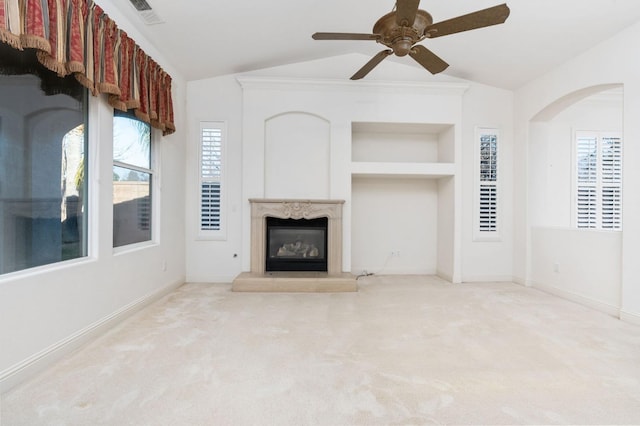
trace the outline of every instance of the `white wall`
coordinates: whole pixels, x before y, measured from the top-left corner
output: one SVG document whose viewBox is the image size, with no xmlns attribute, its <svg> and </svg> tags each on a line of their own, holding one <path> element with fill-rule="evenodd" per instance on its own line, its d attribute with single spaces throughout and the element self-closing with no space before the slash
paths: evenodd
<svg viewBox="0 0 640 426">
<path fill-rule="evenodd" d="M 624 140 L 623 188 L 623 224 L 621 261 L 620 316 L 640 323 L 640 286 L 637 279 L 640 274 L 640 263 L 636 260 L 640 247 L 640 220 L 640 199 L 634 193 L 634 189 L 640 182 L 640 170 L 634 164 L 640 156 L 640 144 L 635 143 L 640 137 L 640 123 L 637 119 L 640 114 L 640 82 L 637 77 L 640 73 L 640 61 L 634 47 L 640 35 L 640 25 L 634 25 L 608 40 L 521 88 L 516 94 L 516 139 L 514 168 L 516 183 L 520 189 L 516 194 L 515 236 L 514 245 L 516 252 L 514 259 L 514 272 L 520 281 L 531 281 L 533 269 L 532 222 L 533 218 L 531 207 L 536 198 L 531 197 L 534 188 L 524 183 L 541 159 L 528 157 L 533 135 L 539 134 L 540 130 L 530 131 L 532 127 L 530 122 L 536 115 L 555 102 L 574 92 L 579 93 L 586 88 L 603 85 L 624 84 L 623 136 Z M 610 294 L 615 294 L 616 276 L 600 284 L 610 288 Z M 572 262 L 584 265 L 584 261 L 575 256 Z M 594 297 L 584 293 L 579 296 Z"/>
<path fill-rule="evenodd" d="M 330 123 L 322 118 L 309 114 L 294 112 L 280 115 L 266 120 L 264 141 L 265 147 L 264 170 L 264 196 L 271 199 L 286 198 L 328 199 L 330 191 Z"/>
<path fill-rule="evenodd" d="M 155 243 L 144 245 L 135 249 L 114 253 L 111 243 L 112 237 L 112 110 L 103 98 L 90 98 L 89 179 L 90 255 L 86 258 L 0 276 L 0 385 L 2 392 L 65 354 L 123 315 L 128 313 L 162 293 L 183 283 L 185 275 L 184 237 L 185 136 L 186 132 L 185 107 L 186 85 L 184 79 L 164 59 L 162 55 L 137 33 L 134 26 L 106 1 L 100 3 L 113 19 L 151 55 L 173 78 L 175 116 L 177 131 L 173 135 L 157 138 L 159 183 L 157 191 L 156 221 L 159 225 Z"/>
<path fill-rule="evenodd" d="M 620 307 L 621 284 L 621 232 L 587 231 L 565 228 L 535 227 L 531 231 L 531 278 L 530 282 L 533 286 L 592 307 L 616 316 Z"/>
<path fill-rule="evenodd" d="M 243 235 L 242 222 L 242 98 L 242 91 L 234 76 L 226 76 L 218 78 L 189 82 L 187 88 L 188 141 L 187 146 L 186 191 L 185 191 L 187 212 L 185 226 L 187 281 L 194 282 L 230 282 L 241 272 L 241 259 Z M 198 177 L 199 122 L 212 121 L 225 121 L 227 125 L 227 137 L 225 155 L 223 191 L 224 200 L 222 221 L 225 233 L 224 238 L 213 240 L 199 238 L 198 233 L 199 220 Z"/>
<path fill-rule="evenodd" d="M 517 188 L 514 183 L 514 170 L 512 166 L 514 140 L 513 135 L 513 92 L 474 84 L 465 95 L 463 101 L 463 133 L 461 155 L 462 169 L 464 173 L 463 188 L 463 206 L 461 210 L 463 225 L 462 245 L 463 247 L 462 258 L 463 282 L 481 281 L 510 281 L 514 280 L 513 267 L 513 224 L 514 192 Z M 498 152 L 498 171 L 500 178 L 498 201 L 498 219 L 501 239 L 493 241 L 474 241 L 474 224 L 476 220 L 473 201 L 477 194 L 474 173 L 479 174 L 476 155 L 477 143 L 475 136 L 478 127 L 499 129 Z"/>
<path fill-rule="evenodd" d="M 476 126 L 497 127 L 501 129 L 505 181 L 501 217 L 506 233 L 512 228 L 512 188 L 509 178 L 512 172 L 508 166 L 511 161 L 513 96 L 511 92 L 466 82 L 470 86 L 462 98 L 462 104 L 452 105 L 441 95 L 429 96 L 419 93 L 406 94 L 411 82 L 428 83 L 458 83 L 462 81 L 441 75 L 433 77 L 418 68 L 387 61 L 363 80 L 329 93 L 314 91 L 295 91 L 296 79 L 319 78 L 326 82 L 346 83 L 349 75 L 370 58 L 355 54 L 257 71 L 245 75 L 249 77 L 281 78 L 285 81 L 291 80 L 291 87 L 265 91 L 245 98 L 234 75 L 189 82 L 188 87 L 189 144 L 188 159 L 187 205 L 193 207 L 188 211 L 186 232 L 187 256 L 187 280 L 204 282 L 228 282 L 249 266 L 248 197 L 263 197 L 266 178 L 264 174 L 264 120 L 285 112 L 314 114 L 331 122 L 331 130 L 329 198 L 345 199 L 345 220 L 344 270 L 360 272 L 351 265 L 353 251 L 350 226 L 357 220 L 352 215 L 351 197 L 352 177 L 349 163 L 352 155 L 357 160 L 361 148 L 351 145 L 352 122 L 458 123 L 458 131 L 450 137 L 455 142 L 448 147 L 422 145 L 423 152 L 414 150 L 415 158 L 431 158 L 438 154 L 439 160 L 454 163 L 457 179 L 447 179 L 440 187 L 452 192 L 450 203 L 459 203 L 459 208 L 443 208 L 441 203 L 433 205 L 441 210 L 442 224 L 452 232 L 450 247 L 445 243 L 437 250 L 450 258 L 455 247 L 458 259 L 455 265 L 444 262 L 441 267 L 450 270 L 457 269 L 457 281 L 462 277 L 469 280 L 512 279 L 512 240 L 508 238 L 492 243 L 472 241 L 473 221 L 473 139 Z M 197 225 L 197 150 L 199 121 L 220 121 L 226 121 L 229 129 L 226 164 L 226 237 L 220 240 L 198 240 Z M 371 82 L 388 86 L 384 89 L 372 89 L 356 98 L 355 91 Z M 412 136 L 400 139 L 402 146 L 413 144 Z M 396 162 L 393 152 L 386 157 Z M 446 219 L 457 226 L 448 226 Z M 417 270 L 425 266 L 415 265 Z M 248 120 L 254 123 L 247 127 Z"/>
<path fill-rule="evenodd" d="M 352 188 L 352 239 L 351 264 L 353 273 L 360 273 L 364 270 L 377 274 L 433 274 L 437 273 L 438 213 L 438 181 L 433 179 L 354 178 Z"/>
</svg>

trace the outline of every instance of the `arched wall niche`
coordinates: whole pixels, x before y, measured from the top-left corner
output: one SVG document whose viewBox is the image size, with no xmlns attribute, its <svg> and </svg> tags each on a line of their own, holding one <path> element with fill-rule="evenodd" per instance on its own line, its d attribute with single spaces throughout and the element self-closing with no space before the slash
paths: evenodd
<svg viewBox="0 0 640 426">
<path fill-rule="evenodd" d="M 265 120 L 264 195 L 269 198 L 326 199 L 330 197 L 330 158 L 331 126 L 328 120 L 318 115 L 302 111 L 290 111 L 273 116 Z"/>
</svg>

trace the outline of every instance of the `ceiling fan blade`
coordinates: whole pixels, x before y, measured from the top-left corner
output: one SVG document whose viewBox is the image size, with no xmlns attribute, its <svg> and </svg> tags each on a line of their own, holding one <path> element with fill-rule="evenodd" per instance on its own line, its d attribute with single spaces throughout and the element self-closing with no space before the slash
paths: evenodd
<svg viewBox="0 0 640 426">
<path fill-rule="evenodd" d="M 396 23 L 400 26 L 406 26 L 411 27 L 414 23 L 417 11 L 419 6 L 420 0 L 397 0 L 396 5 Z"/>
<path fill-rule="evenodd" d="M 313 40 L 377 40 L 381 37 L 376 34 L 349 33 L 318 32 L 317 32 L 312 35 Z"/>
<path fill-rule="evenodd" d="M 410 56 L 426 69 L 434 75 L 443 71 L 449 66 L 446 62 L 425 47 L 421 45 L 415 45 L 409 53 Z"/>
<path fill-rule="evenodd" d="M 377 54 L 360 69 L 351 77 L 351 80 L 356 80 L 360 79 L 364 77 L 383 60 L 388 56 L 394 52 L 389 49 L 381 51 Z"/>
<path fill-rule="evenodd" d="M 433 38 L 456 33 L 485 27 L 504 23 L 509 15 L 510 11 L 509 7 L 505 4 L 492 7 L 454 18 L 436 23 L 429 26 L 425 29 L 425 33 L 429 38 Z"/>
</svg>

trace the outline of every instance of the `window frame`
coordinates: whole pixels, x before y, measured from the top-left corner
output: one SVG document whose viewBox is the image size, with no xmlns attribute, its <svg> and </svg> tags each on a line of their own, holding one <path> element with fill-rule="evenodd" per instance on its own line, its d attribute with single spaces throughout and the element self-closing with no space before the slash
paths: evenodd
<svg viewBox="0 0 640 426">
<path fill-rule="evenodd" d="M 97 235 L 96 231 L 97 225 L 96 212 L 98 211 L 95 200 L 97 199 L 97 188 L 95 182 L 97 148 L 94 135 L 98 128 L 98 120 L 97 101 L 94 97 L 89 95 L 88 89 L 82 87 L 82 114 L 84 118 L 83 150 L 84 178 L 82 193 L 83 203 L 82 228 L 83 240 L 79 241 L 82 246 L 82 255 L 67 259 L 63 259 L 48 263 L 44 263 L 3 273 L 0 271 L 0 283 L 23 277 L 38 276 L 39 274 L 66 269 L 75 265 L 94 261 L 97 253 L 96 247 Z M 0 138 L 5 138 L 5 129 L 2 125 L 2 117 L 0 117 Z"/>
<path fill-rule="evenodd" d="M 617 131 L 589 130 L 573 129 L 572 142 L 572 192 L 571 215 L 571 224 L 572 228 L 584 231 L 622 232 L 623 228 L 623 185 L 624 139 L 622 132 Z M 580 169 L 578 163 L 579 150 L 578 145 L 578 137 L 591 137 L 596 139 L 595 182 L 581 182 L 579 178 Z M 615 138 L 619 139 L 619 162 L 618 166 L 619 182 L 605 182 L 603 176 L 605 173 L 602 163 L 603 159 L 603 148 L 602 141 L 606 138 Z M 607 187 L 618 188 L 618 196 L 617 200 L 618 208 L 618 225 L 611 227 L 603 227 L 603 190 Z M 590 188 L 595 195 L 594 199 L 595 209 L 594 219 L 595 226 L 580 226 L 579 211 L 579 192 L 581 187 Z M 614 157 L 613 162 L 617 161 Z"/>
<path fill-rule="evenodd" d="M 502 203 L 501 176 L 502 174 L 500 148 L 500 129 L 492 127 L 481 127 L 479 126 L 475 128 L 474 137 L 474 196 L 473 223 L 473 242 L 497 242 L 502 240 L 502 230 L 501 219 Z M 481 173 L 482 137 L 487 136 L 495 136 L 495 166 L 494 179 L 490 180 L 482 180 Z M 491 230 L 484 229 L 481 225 L 483 210 L 482 204 L 483 188 L 489 188 L 493 195 L 495 207 L 493 214 L 494 226 Z"/>
<path fill-rule="evenodd" d="M 142 122 L 149 127 L 150 131 L 149 138 L 149 153 L 150 157 L 149 164 L 149 169 L 120 161 L 114 160 L 113 143 L 112 139 L 112 164 L 111 171 L 115 167 L 119 167 L 143 173 L 148 173 L 150 176 L 149 181 L 150 187 L 149 194 L 152 200 L 149 204 L 151 209 L 150 216 L 150 239 L 119 246 L 114 246 L 113 234 L 114 216 L 111 221 L 112 229 L 112 241 L 111 245 L 114 254 L 117 254 L 159 244 L 159 230 L 158 226 L 160 215 L 160 182 L 159 161 L 160 151 L 156 142 L 157 132 L 151 125 L 137 118 L 133 112 L 125 112 L 113 109 L 113 119 L 117 116 L 126 117 Z M 111 192 L 113 211 L 113 188 Z"/>
<path fill-rule="evenodd" d="M 198 140 L 197 195 L 198 208 L 196 209 L 197 215 L 195 219 L 197 229 L 196 240 L 214 240 L 223 241 L 227 239 L 226 208 L 226 153 L 228 137 L 228 127 L 226 121 L 220 121 L 212 120 L 210 121 L 200 121 L 198 128 Z M 216 179 L 211 178 L 209 179 L 203 177 L 203 164 L 204 150 L 203 131 L 206 129 L 217 129 L 221 131 L 220 155 L 220 176 Z M 203 184 L 209 182 L 219 182 L 219 225 L 218 229 L 202 229 L 203 209 Z"/>
</svg>

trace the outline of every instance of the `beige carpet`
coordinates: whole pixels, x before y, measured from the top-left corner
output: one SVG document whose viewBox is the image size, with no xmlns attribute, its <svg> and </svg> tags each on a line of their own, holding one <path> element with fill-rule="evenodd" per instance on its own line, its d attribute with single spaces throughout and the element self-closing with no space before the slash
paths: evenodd
<svg viewBox="0 0 640 426">
<path fill-rule="evenodd" d="M 269 294 L 231 293 L 229 285 L 188 284 L 130 319 L 38 377 L 2 396 L 2 425 L 383 425 L 406 424 L 640 424 L 640 328 L 581 306 L 514 284 L 497 283 L 452 285 L 433 277 L 373 277 L 359 280 L 359 293 L 323 294 Z"/>
</svg>

